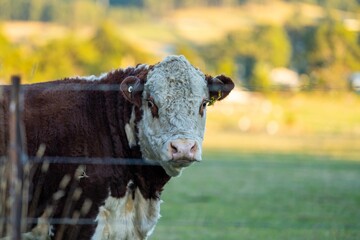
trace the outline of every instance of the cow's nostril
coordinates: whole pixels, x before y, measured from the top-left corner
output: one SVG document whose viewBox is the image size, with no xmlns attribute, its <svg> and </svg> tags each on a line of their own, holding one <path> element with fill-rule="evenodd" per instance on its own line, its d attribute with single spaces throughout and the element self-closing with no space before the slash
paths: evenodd
<svg viewBox="0 0 360 240">
<path fill-rule="evenodd" d="M 171 153 L 174 154 L 178 152 L 178 148 L 177 147 L 172 144 L 174 143 L 170 143 Z"/>
<path fill-rule="evenodd" d="M 197 150 L 197 145 L 195 142 L 194 144 L 191 148 L 190 151 L 191 153 L 195 153 Z"/>
</svg>

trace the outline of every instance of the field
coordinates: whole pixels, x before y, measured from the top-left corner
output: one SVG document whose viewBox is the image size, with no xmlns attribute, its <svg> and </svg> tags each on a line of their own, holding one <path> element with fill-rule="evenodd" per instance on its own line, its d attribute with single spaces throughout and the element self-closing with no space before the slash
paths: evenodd
<svg viewBox="0 0 360 240">
<path fill-rule="evenodd" d="M 360 239 L 360 149 L 359 134 L 360 100 L 359 96 L 346 94 L 300 95 L 293 96 L 264 98 L 252 96 L 250 102 L 236 103 L 217 103 L 214 108 L 209 108 L 207 128 L 204 145 L 204 161 L 185 170 L 181 177 L 173 179 L 167 186 L 163 194 L 162 217 L 151 239 L 161 240 L 190 239 L 275 239 L 317 239 Z M 275 121 L 278 125 L 275 131 L 267 129 L 268 123 Z M 244 128 L 242 120 L 245 116 L 251 124 Z"/>
<path fill-rule="evenodd" d="M 360 239 L 360 164 L 356 162 L 347 162 L 340 158 L 329 161 L 326 156 L 320 156 L 296 154 L 274 154 L 215 152 L 207 152 L 204 162 L 186 170 L 181 177 L 172 180 L 168 185 L 163 194 L 162 217 L 151 239 L 165 239 L 169 240 L 182 239 L 282 239 Z"/>
</svg>

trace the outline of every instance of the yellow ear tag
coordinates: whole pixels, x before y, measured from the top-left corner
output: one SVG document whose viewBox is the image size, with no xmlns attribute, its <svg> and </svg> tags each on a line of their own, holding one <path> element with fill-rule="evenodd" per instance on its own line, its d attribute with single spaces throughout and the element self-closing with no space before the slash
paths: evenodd
<svg viewBox="0 0 360 240">
<path fill-rule="evenodd" d="M 220 90 L 219 92 L 218 90 L 218 95 L 216 99 L 214 96 L 210 98 L 208 105 L 209 106 L 210 106 L 214 105 L 216 101 L 220 99 L 222 95 Z"/>
</svg>

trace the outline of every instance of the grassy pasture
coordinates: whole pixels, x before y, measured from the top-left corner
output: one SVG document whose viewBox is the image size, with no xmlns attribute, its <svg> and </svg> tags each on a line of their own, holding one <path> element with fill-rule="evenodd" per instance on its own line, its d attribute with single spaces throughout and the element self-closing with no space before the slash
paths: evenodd
<svg viewBox="0 0 360 240">
<path fill-rule="evenodd" d="M 249 101 L 241 104 L 216 103 L 215 107 L 208 109 L 208 119 L 204 147 L 204 161 L 185 170 L 181 177 L 173 179 L 166 187 L 163 194 L 162 217 L 151 239 L 161 240 L 190 239 L 272 239 L 276 240 L 287 239 L 327 239 L 360 239 L 360 135 L 359 131 L 360 115 L 360 100 L 359 96 L 346 94 L 304 95 L 299 94 L 295 96 L 279 96 L 266 98 L 252 96 Z M 278 130 L 269 134 L 266 129 L 267 123 L 276 121 L 278 125 Z M 246 131 L 241 130 L 241 120 L 244 116 L 249 119 L 250 124 Z"/>
<path fill-rule="evenodd" d="M 185 170 L 180 178 L 173 179 L 166 188 L 163 194 L 162 217 L 151 239 L 249 239 L 360 239 L 360 162 L 347 162 L 340 158 L 328 161 L 327 156 L 294 154 L 214 152 L 206 152 L 204 162 Z"/>
</svg>

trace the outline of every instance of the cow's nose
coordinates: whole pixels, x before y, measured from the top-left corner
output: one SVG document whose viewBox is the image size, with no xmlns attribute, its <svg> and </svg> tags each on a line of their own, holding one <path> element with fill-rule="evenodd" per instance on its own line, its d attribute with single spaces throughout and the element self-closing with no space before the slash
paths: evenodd
<svg viewBox="0 0 360 240">
<path fill-rule="evenodd" d="M 172 159 L 173 160 L 185 160 L 194 161 L 195 156 L 198 150 L 198 147 L 196 141 L 189 139 L 175 139 L 177 140 L 172 140 L 169 145 L 169 152 L 171 153 Z"/>
</svg>

